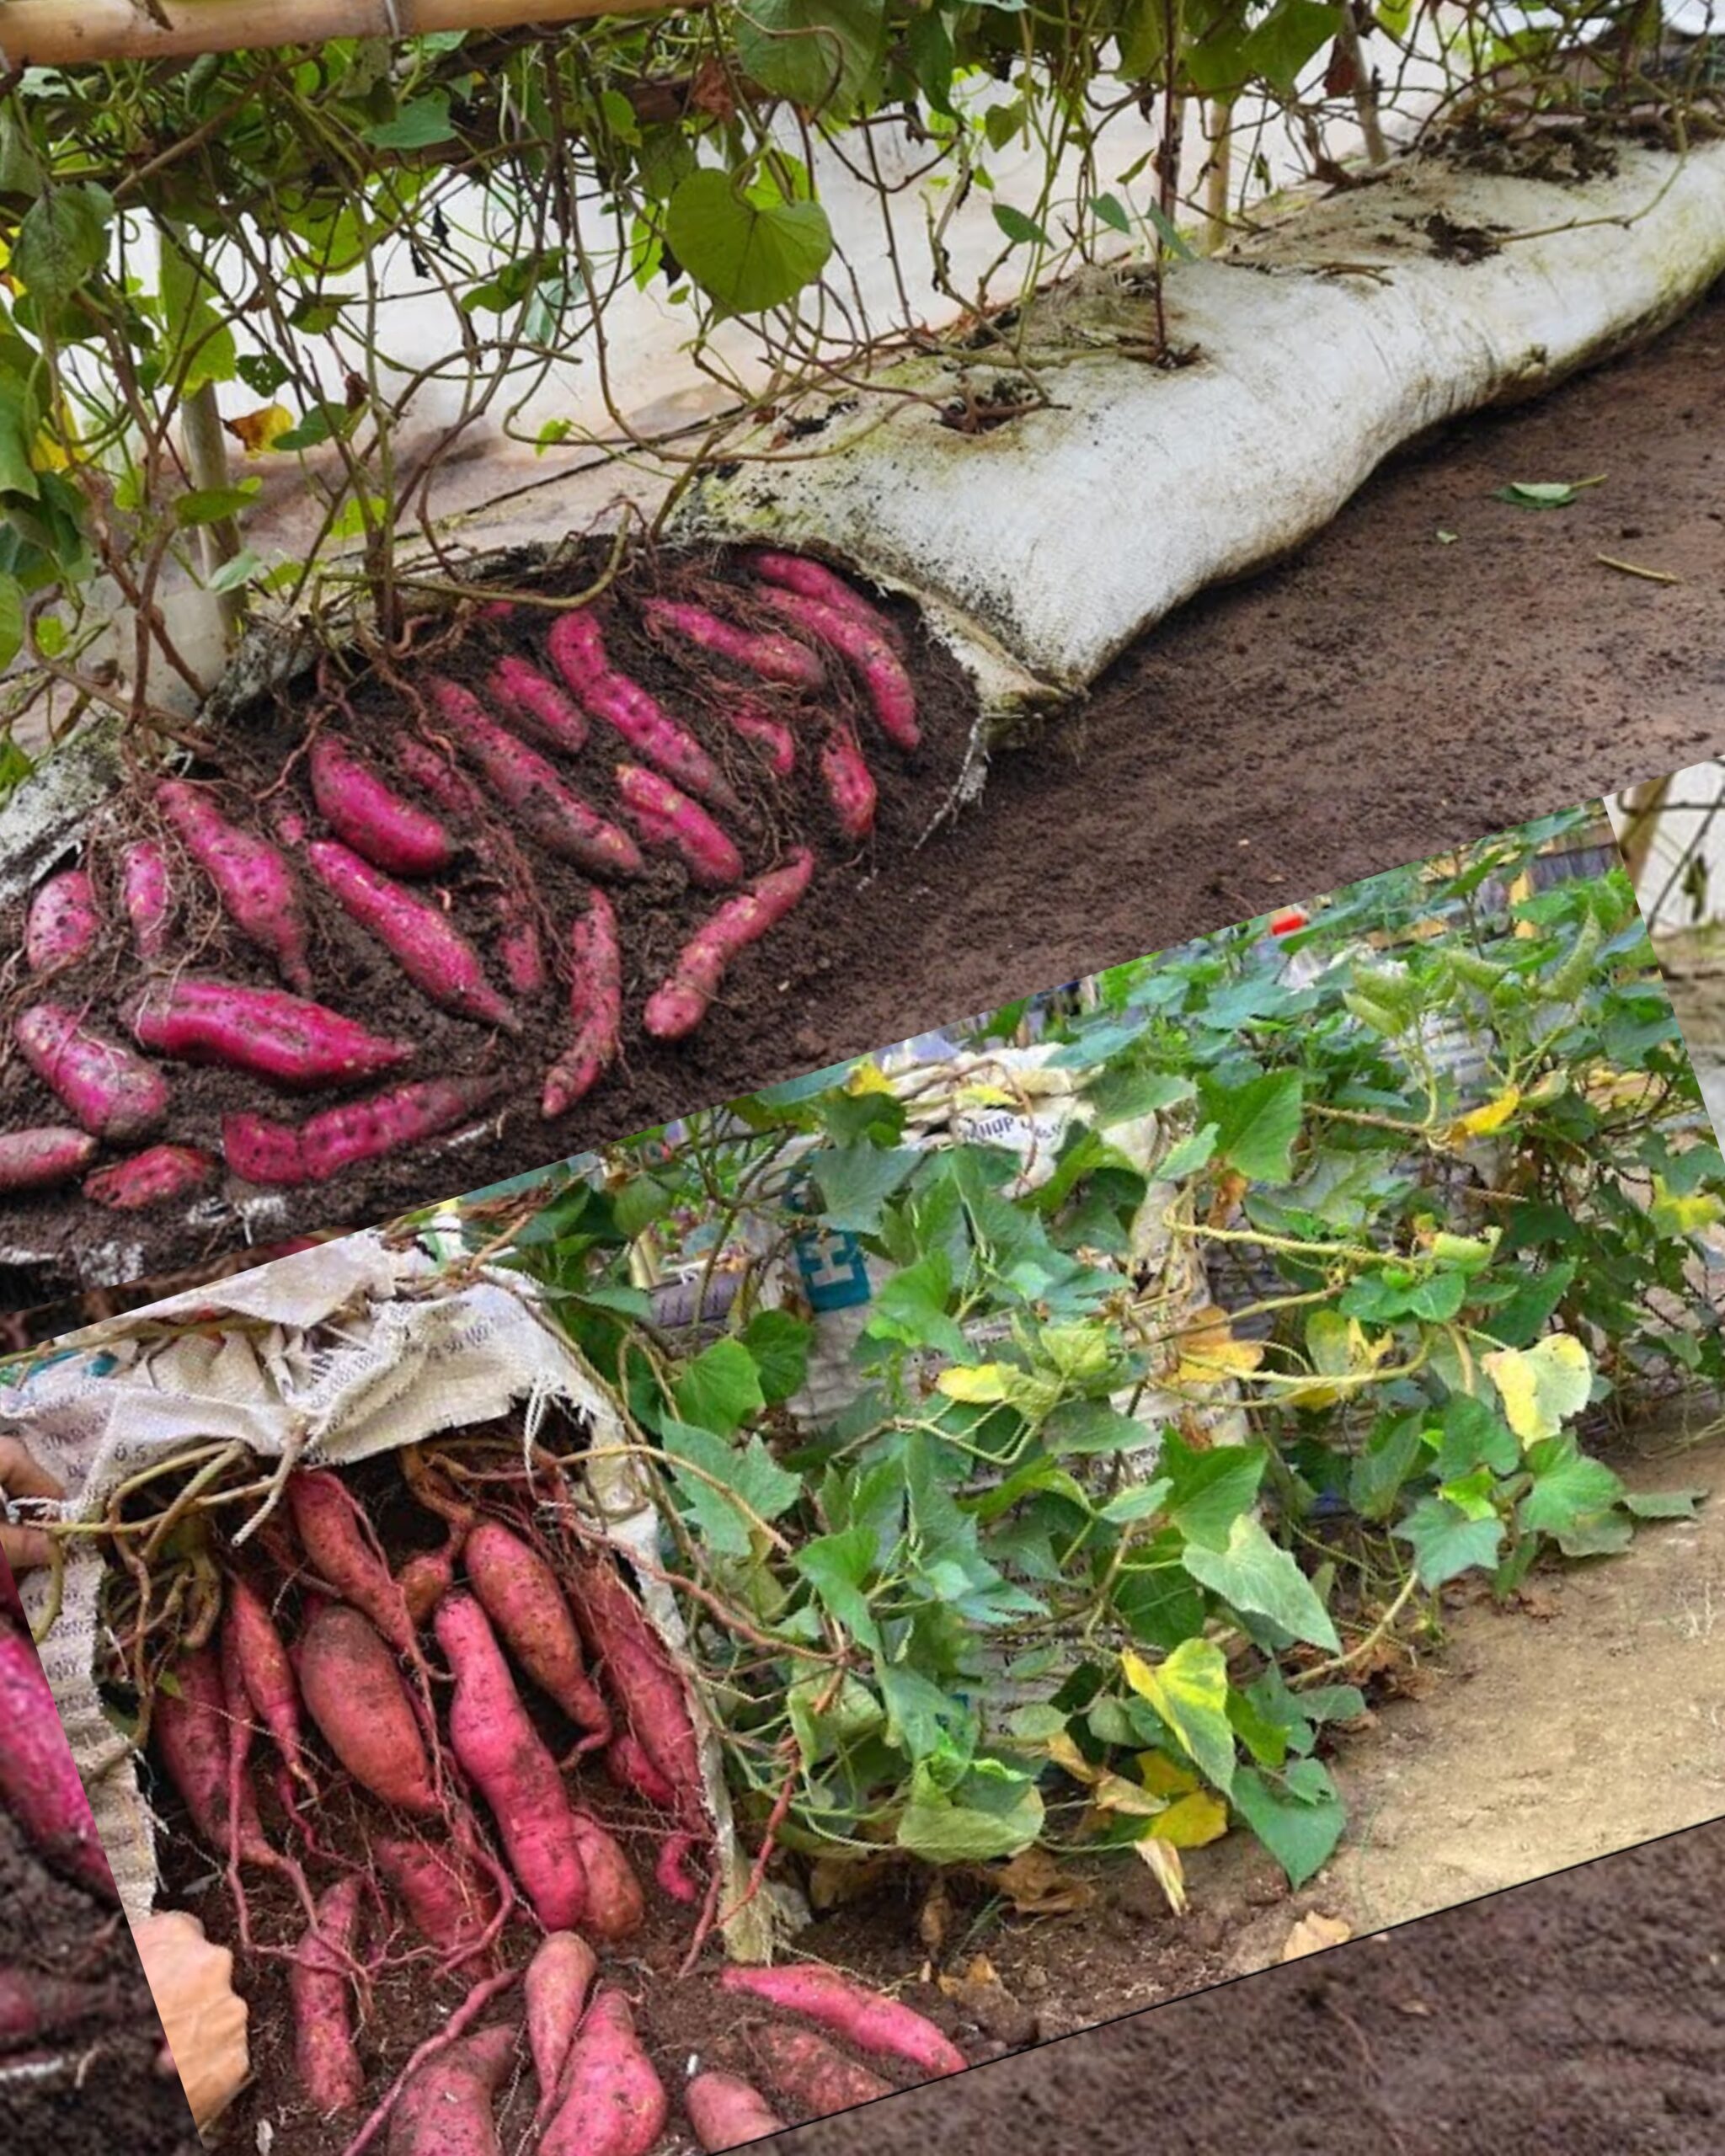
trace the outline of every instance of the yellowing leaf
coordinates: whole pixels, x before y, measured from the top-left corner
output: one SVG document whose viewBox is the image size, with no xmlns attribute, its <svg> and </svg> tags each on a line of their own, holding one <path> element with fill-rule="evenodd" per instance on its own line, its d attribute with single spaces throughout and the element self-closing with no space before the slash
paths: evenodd
<svg viewBox="0 0 1725 2156">
<path fill-rule="evenodd" d="M 1264 1343 L 1236 1338 L 1226 1313 L 1212 1305 L 1196 1313 L 1194 1321 L 1178 1335 L 1179 1358 L 1173 1380 L 1181 1384 L 1204 1384 L 1248 1374 L 1258 1369 L 1263 1359 Z"/>
<path fill-rule="evenodd" d="M 1094 1782 L 1099 1771 L 1086 1759 L 1068 1731 L 1062 1730 L 1047 1740 L 1046 1749 L 1049 1758 L 1075 1780 L 1087 1785 Z"/>
<path fill-rule="evenodd" d="M 1500 1395 L 1506 1422 L 1525 1446 L 1558 1434 L 1564 1423 L 1586 1404 L 1591 1390 L 1592 1369 L 1587 1349 L 1579 1340 L 1567 1334 L 1546 1335 L 1526 1350 L 1503 1349 L 1485 1355 L 1482 1364 Z"/>
<path fill-rule="evenodd" d="M 1195 1637 L 1183 1640 L 1160 1664 L 1153 1667 L 1130 1650 L 1122 1654 L 1122 1671 L 1131 1688 L 1151 1704 L 1209 1781 L 1226 1791 L 1231 1790 L 1235 1761 L 1234 1735 L 1227 1717 L 1228 1674 L 1226 1659 L 1220 1646 L 1208 1639 Z"/>
<path fill-rule="evenodd" d="M 1135 1761 L 1143 1785 L 1155 1794 L 1172 1797 L 1182 1796 L 1199 1787 L 1196 1776 L 1162 1752 L 1147 1752 L 1138 1754 Z"/>
<path fill-rule="evenodd" d="M 959 1365 L 943 1370 L 937 1380 L 937 1389 L 947 1396 L 962 1402 L 977 1404 L 999 1402 L 1006 1398 L 1010 1380 L 1017 1375 L 998 1364 L 975 1365 Z"/>
<path fill-rule="evenodd" d="M 1166 1801 L 1116 1773 L 1103 1772 L 1096 1776 L 1092 1790 L 1092 1803 L 1100 1812 L 1116 1812 L 1130 1817 L 1152 1818 L 1159 1817 L 1168 1808 Z"/>
<path fill-rule="evenodd" d="M 1653 1198 L 1648 1211 L 1656 1231 L 1664 1237 L 1685 1237 L 1698 1235 L 1725 1218 L 1725 1203 L 1716 1193 L 1700 1191 L 1681 1195 L 1670 1193 L 1664 1177 L 1656 1174 L 1653 1180 Z"/>
<path fill-rule="evenodd" d="M 1151 1836 L 1180 1849 L 1206 1846 L 1226 1835 L 1228 1825 L 1228 1807 L 1222 1799 L 1210 1791 L 1197 1790 L 1176 1801 L 1156 1820 L 1151 1829 Z"/>
<path fill-rule="evenodd" d="M 241 443 L 248 456 L 259 455 L 273 449 L 280 437 L 293 430 L 296 423 L 287 408 L 277 403 L 222 421 L 225 428 Z"/>
<path fill-rule="evenodd" d="M 956 1088 L 953 1097 L 958 1105 L 964 1107 L 1017 1107 L 1023 1106 L 1022 1097 L 996 1084 L 978 1080 L 966 1082 Z"/>
<path fill-rule="evenodd" d="M 1134 1847 L 1156 1878 L 1173 1913 L 1178 1917 L 1185 1914 L 1188 1901 L 1183 1867 L 1177 1848 L 1172 1843 L 1156 1837 L 1153 1832 L 1135 1843 Z"/>
<path fill-rule="evenodd" d="M 858 1097 L 873 1094 L 891 1096 L 895 1091 L 892 1081 L 873 1059 L 866 1059 L 853 1068 L 845 1083 L 844 1091 L 848 1094 Z"/>
<path fill-rule="evenodd" d="M 1511 1085 L 1492 1101 L 1463 1116 L 1450 1127 L 1449 1143 L 1455 1147 L 1472 1139 L 1493 1134 L 1509 1123 L 1519 1107 L 1522 1097 L 1519 1086 Z"/>
</svg>

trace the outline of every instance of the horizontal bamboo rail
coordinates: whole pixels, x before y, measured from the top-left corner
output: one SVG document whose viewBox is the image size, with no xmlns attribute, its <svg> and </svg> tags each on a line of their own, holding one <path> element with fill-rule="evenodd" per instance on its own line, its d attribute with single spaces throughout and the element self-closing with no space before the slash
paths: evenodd
<svg viewBox="0 0 1725 2156">
<path fill-rule="evenodd" d="M 408 37 L 436 31 L 508 29 L 530 24 L 550 26 L 600 17 L 670 12 L 666 0 L 153 0 L 153 6 L 142 0 L 0 0 L 0 51 L 5 65 L 65 66 L 185 57 L 220 51 L 317 44 L 340 37 Z"/>
</svg>

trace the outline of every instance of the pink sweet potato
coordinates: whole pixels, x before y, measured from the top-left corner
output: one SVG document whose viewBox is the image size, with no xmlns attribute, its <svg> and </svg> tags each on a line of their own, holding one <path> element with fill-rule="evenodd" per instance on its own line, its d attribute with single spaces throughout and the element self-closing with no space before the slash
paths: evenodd
<svg viewBox="0 0 1725 2156">
<path fill-rule="evenodd" d="M 528 1966 L 524 1979 L 526 2025 L 541 2094 L 536 2116 L 542 2122 L 555 2105 L 559 2085 L 597 1972 L 597 1961 L 590 1947 L 576 1933 L 563 1931 L 548 1934 Z"/>
<path fill-rule="evenodd" d="M 501 659 L 488 678 L 488 689 L 494 705 L 517 729 L 542 744 L 573 755 L 580 752 L 588 738 L 589 726 L 584 712 L 566 690 L 521 658 L 513 655 Z"/>
<path fill-rule="evenodd" d="M 582 1857 L 558 1768 L 522 1707 L 496 1637 L 478 1600 L 457 1592 L 445 1598 L 435 1612 L 433 1628 L 456 1680 L 449 1712 L 450 1741 L 457 1759 L 489 1806 L 515 1879 L 547 1929 L 578 1929 L 587 1907 L 586 1879 Z"/>
<path fill-rule="evenodd" d="M 235 1113 L 222 1118 L 222 1155 L 228 1171 L 241 1180 L 263 1187 L 298 1187 L 308 1180 L 298 1131 L 293 1128 L 249 1113 Z"/>
<path fill-rule="evenodd" d="M 493 2112 L 495 2096 L 515 2051 L 516 2031 L 501 2025 L 461 2039 L 426 2060 L 407 2080 L 391 2116 L 386 2156 L 501 2156 Z"/>
<path fill-rule="evenodd" d="M 836 816 L 845 835 L 856 842 L 866 838 L 873 828 L 878 798 L 874 780 L 855 739 L 847 728 L 835 726 L 823 747 L 820 760 L 822 776 Z"/>
<path fill-rule="evenodd" d="M 312 986 L 306 923 L 299 888 L 286 859 L 273 844 L 227 821 L 205 790 L 183 781 L 166 781 L 157 788 L 157 801 L 192 857 L 211 879 L 227 913 L 243 935 L 270 955 L 288 986 L 308 995 Z"/>
<path fill-rule="evenodd" d="M 637 2035 L 628 2004 L 621 1992 L 607 1987 L 600 1991 L 576 2031 L 558 2094 L 558 2107 L 541 2146 L 541 2156 L 649 2156 L 668 2122 L 668 2104 L 664 2087 Z"/>
<path fill-rule="evenodd" d="M 472 852 L 498 882 L 499 954 L 512 990 L 527 998 L 542 992 L 547 979 L 539 931 L 524 868 L 486 824 L 483 801 L 467 777 L 430 744 L 404 736 L 397 749 L 403 770 L 438 804 L 460 820 Z"/>
<path fill-rule="evenodd" d="M 360 1610 L 334 1603 L 318 1609 L 305 1626 L 297 1650 L 297 1675 L 306 1710 L 341 1764 L 364 1787 L 390 1806 L 414 1816 L 429 1817 L 441 1807 L 414 1702 L 391 1646 Z"/>
<path fill-rule="evenodd" d="M 236 1573 L 227 1582 L 223 1611 L 223 1667 L 236 1671 L 242 1698 L 268 1730 L 291 1774 L 308 1788 L 315 1784 L 303 1758 L 303 1733 L 299 1687 L 287 1649 L 281 1638 L 267 1602 L 248 1581 Z"/>
<path fill-rule="evenodd" d="M 673 1899 L 692 1907 L 702 1899 L 699 1883 L 688 1867 L 700 1844 L 700 1838 L 682 1829 L 667 1837 L 661 1845 L 654 1865 L 654 1877 L 661 1890 Z"/>
<path fill-rule="evenodd" d="M 549 638 L 550 657 L 590 715 L 611 725 L 640 756 L 657 767 L 686 792 L 730 813 L 740 806 L 721 772 L 699 742 L 639 686 L 606 665 L 598 625 L 583 611 L 561 616 Z"/>
<path fill-rule="evenodd" d="M 438 905 L 393 881 L 348 847 L 335 841 L 313 841 L 307 855 L 316 874 L 350 917 L 387 947 L 408 979 L 439 1007 L 488 1026 L 517 1031 L 520 1023 L 510 1006 L 487 981 L 477 952 Z"/>
<path fill-rule="evenodd" d="M 545 759 L 489 716 L 473 693 L 452 681 L 435 678 L 429 686 L 439 713 L 463 752 L 470 757 L 492 794 L 513 810 L 521 829 L 549 851 L 595 876 L 615 879 L 638 877 L 644 867 L 638 847 L 627 833 L 606 820 L 565 785 Z"/>
<path fill-rule="evenodd" d="M 489 1078 L 450 1078 L 416 1082 L 317 1113 L 296 1129 L 248 1113 L 223 1118 L 223 1150 L 230 1168 L 249 1182 L 290 1186 L 328 1181 L 353 1165 L 388 1155 L 476 1119 L 495 1099 L 501 1081 Z"/>
<path fill-rule="evenodd" d="M 399 1584 L 391 1574 L 371 1526 L 339 1476 L 327 1469 L 302 1467 L 287 1479 L 285 1495 L 299 1544 L 318 1577 L 346 1603 L 362 1613 L 398 1653 L 411 1657 L 418 1652 L 415 1629 Z"/>
<path fill-rule="evenodd" d="M 296 2068 L 305 2100 L 323 2117 L 355 2107 L 364 2091 L 365 2077 L 355 2040 L 349 1974 L 364 1886 L 362 1876 L 354 1873 L 328 1889 L 318 1900 L 315 1924 L 309 1927 L 290 1961 L 288 1983 L 294 2027 Z"/>
<path fill-rule="evenodd" d="M 477 1865 L 445 1839 L 435 1849 L 425 1844 L 378 1838 L 371 1845 L 380 1870 L 400 1897 L 419 1933 L 451 1959 L 462 1958 L 483 1943 L 499 1912 L 496 1892 Z"/>
<path fill-rule="evenodd" d="M 671 1794 L 670 1801 L 685 1825 L 702 1828 L 708 1823 L 698 1742 L 686 1695 L 663 1641 L 614 1563 L 604 1556 L 590 1553 L 575 1561 L 569 1579 L 570 1598 L 594 1665 L 600 1669 L 619 1709 L 619 1722 L 633 1737 Z"/>
<path fill-rule="evenodd" d="M 378 1037 L 332 1009 L 283 991 L 182 975 L 147 988 L 129 1003 L 123 1015 L 139 1045 L 178 1060 L 222 1065 L 296 1090 L 348 1084 L 401 1065 L 414 1054 L 409 1044 Z"/>
<path fill-rule="evenodd" d="M 619 798 L 644 844 L 676 852 L 694 883 L 708 887 L 724 887 L 741 880 L 744 862 L 733 841 L 703 809 L 657 772 L 638 766 L 619 765 L 616 771 Z"/>
<path fill-rule="evenodd" d="M 684 2090 L 685 2108 L 702 2147 L 710 2156 L 783 2132 L 786 2122 L 775 2114 L 764 2096 L 746 2080 L 716 2069 L 697 2074 Z"/>
<path fill-rule="evenodd" d="M 590 894 L 588 908 L 572 930 L 569 941 L 570 1006 L 575 1029 L 570 1046 L 547 1074 L 542 1097 L 542 1114 L 547 1120 L 563 1114 L 588 1092 L 609 1068 L 619 1052 L 622 1011 L 622 960 L 617 921 L 608 901 L 596 889 Z"/>
<path fill-rule="evenodd" d="M 832 2115 L 895 2092 L 893 2084 L 847 2057 L 814 2032 L 770 2023 L 753 2033 L 750 2047 L 768 2082 L 792 2105 L 793 2123 L 799 2124 Z"/>
<path fill-rule="evenodd" d="M 61 1004 L 45 1002 L 29 1006 L 18 1019 L 13 1034 L 26 1062 L 87 1131 L 111 1143 L 122 1144 L 152 1134 L 166 1117 L 171 1096 L 163 1075 L 121 1043 L 111 1040 L 82 1022 L 76 1011 Z"/>
<path fill-rule="evenodd" d="M 745 697 L 728 702 L 724 707 L 724 716 L 734 731 L 756 745 L 774 776 L 782 778 L 791 776 L 796 767 L 797 751 L 795 738 L 789 726 L 772 717 L 755 700 Z"/>
<path fill-rule="evenodd" d="M 0 1194 L 19 1193 L 56 1187 L 81 1174 L 95 1157 L 99 1141 L 85 1132 L 61 1126 L 40 1126 L 0 1134 Z"/>
<path fill-rule="evenodd" d="M 132 1211 L 185 1198 L 208 1184 L 216 1170 L 214 1157 L 195 1148 L 174 1145 L 159 1145 L 91 1175 L 83 1184 L 84 1196 L 112 1210 Z"/>
<path fill-rule="evenodd" d="M 644 1921 L 645 1903 L 639 1881 L 621 1844 L 594 1817 L 577 1807 L 570 1806 L 570 1817 L 576 1844 L 579 1849 L 586 1884 L 585 1928 L 603 1941 L 615 1942 L 634 1934 Z"/>
<path fill-rule="evenodd" d="M 772 550 L 761 550 L 750 556 L 749 565 L 758 578 L 854 617 L 860 624 L 886 638 L 902 657 L 906 645 L 895 623 L 843 578 L 815 559 Z"/>
<path fill-rule="evenodd" d="M 106 1902 L 116 1903 L 119 1897 L 36 1650 L 21 1627 L 0 1617 L 0 1805 L 45 1861 Z"/>
<path fill-rule="evenodd" d="M 683 1038 L 700 1023 L 718 990 L 728 963 L 743 949 L 762 937 L 789 912 L 807 889 L 814 869 L 812 853 L 802 848 L 781 867 L 765 875 L 718 909 L 681 953 L 673 973 L 649 1001 L 644 1016 L 646 1031 L 658 1039 Z"/>
<path fill-rule="evenodd" d="M 585 1669 L 579 1635 L 554 1571 L 542 1556 L 500 1521 L 484 1518 L 467 1534 L 462 1555 L 469 1583 L 503 1643 L 535 1683 L 593 1742 L 603 1743 L 610 1736 L 610 1715 Z"/>
<path fill-rule="evenodd" d="M 180 1654 L 172 1670 L 175 1689 L 159 1689 L 154 1698 L 152 1724 L 157 1749 L 171 1782 L 180 1795 L 196 1832 L 212 1851 L 274 1869 L 280 1861 L 264 1833 L 249 1775 L 233 1772 L 232 1720 L 216 1652 L 206 1646 Z"/>
<path fill-rule="evenodd" d="M 0 2057 L 40 2046 L 64 2035 L 80 2024 L 115 2020 L 121 2004 L 112 1987 L 16 1968 L 0 1968 Z M 8 2146 L 21 2147 L 21 2141 L 9 2140 Z"/>
<path fill-rule="evenodd" d="M 905 665 L 884 633 L 870 627 L 851 611 L 844 611 L 793 591 L 771 587 L 760 595 L 793 628 L 841 654 L 861 677 L 877 721 L 891 740 L 905 751 L 915 750 L 920 741 L 915 690 Z"/>
<path fill-rule="evenodd" d="M 457 847 L 437 819 L 400 795 L 367 760 L 336 734 L 324 730 L 315 739 L 307 757 L 312 794 L 319 812 L 340 840 L 376 868 L 409 878 L 431 876 L 449 867 Z"/>
<path fill-rule="evenodd" d="M 825 681 L 825 667 L 817 654 L 782 632 L 748 630 L 696 605 L 651 598 L 642 604 L 642 616 L 651 632 L 685 642 L 723 658 L 764 680 L 808 691 L 819 690 Z"/>
<path fill-rule="evenodd" d="M 148 963 L 164 956 L 168 947 L 174 910 L 172 887 L 165 851 L 155 840 L 136 840 L 124 850 L 120 872 L 120 902 L 129 921 L 136 955 Z"/>
<path fill-rule="evenodd" d="M 49 878 L 33 895 L 27 911 L 24 939 L 25 963 L 31 974 L 53 974 L 78 962 L 92 951 L 100 931 L 100 918 L 90 877 L 82 869 L 67 869 Z"/>
<path fill-rule="evenodd" d="M 772 1967 L 729 1965 L 719 1977 L 722 1988 L 814 2020 L 855 2047 L 907 2063 L 929 2077 L 964 2072 L 969 2062 L 934 2024 L 913 2009 L 854 1983 L 826 1966 L 810 1963 Z"/>
<path fill-rule="evenodd" d="M 612 1780 L 621 1788 L 639 1795 L 655 1806 L 668 1810 L 677 1806 L 677 1789 L 654 1763 L 633 1732 L 626 1729 L 615 1737 L 605 1753 L 606 1769 Z"/>
</svg>

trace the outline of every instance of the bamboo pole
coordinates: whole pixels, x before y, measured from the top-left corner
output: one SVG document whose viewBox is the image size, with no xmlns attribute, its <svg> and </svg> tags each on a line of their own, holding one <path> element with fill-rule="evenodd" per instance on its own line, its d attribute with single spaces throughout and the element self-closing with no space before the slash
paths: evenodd
<svg viewBox="0 0 1725 2156">
<path fill-rule="evenodd" d="M 598 17 L 670 12 L 666 0 L 0 0 L 0 67 L 78 65 L 196 56 L 212 52 L 321 43 L 338 37 L 403 38 L 439 31 L 509 29 L 529 24 L 548 26 Z"/>
</svg>

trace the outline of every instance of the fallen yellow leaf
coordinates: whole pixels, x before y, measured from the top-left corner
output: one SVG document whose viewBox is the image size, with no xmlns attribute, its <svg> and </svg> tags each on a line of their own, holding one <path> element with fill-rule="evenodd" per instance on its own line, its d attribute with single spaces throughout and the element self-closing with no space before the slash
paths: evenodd
<svg viewBox="0 0 1725 2156">
<path fill-rule="evenodd" d="M 1299 1919 L 1291 1929 L 1279 1958 L 1284 1963 L 1348 1941 L 1353 1935 L 1351 1927 L 1346 1921 L 1313 1911 Z"/>
</svg>

